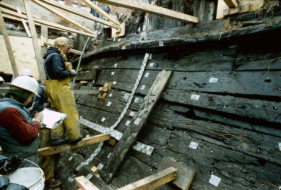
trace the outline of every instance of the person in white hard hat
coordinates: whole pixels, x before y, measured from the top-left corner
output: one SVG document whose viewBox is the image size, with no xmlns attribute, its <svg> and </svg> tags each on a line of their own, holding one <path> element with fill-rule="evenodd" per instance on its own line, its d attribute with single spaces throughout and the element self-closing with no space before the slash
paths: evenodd
<svg viewBox="0 0 281 190">
<path fill-rule="evenodd" d="M 0 102 L 0 145 L 3 151 L 2 155 L 7 157 L 16 156 L 26 159 L 38 164 L 38 157 L 37 152 L 40 145 L 40 141 L 38 135 L 40 128 L 40 123 L 43 119 L 43 114 L 39 113 L 35 116 L 33 122 L 29 112 L 25 106 L 32 102 L 35 95 L 38 96 L 37 91 L 39 86 L 37 81 L 33 78 L 26 76 L 20 76 L 15 79 L 11 84 L 11 88 L 7 91 L 6 96 L 7 98 L 2 99 Z M 24 161 L 20 167 L 35 167 L 30 163 Z"/>
<path fill-rule="evenodd" d="M 18 75 L 23 76 L 33 77 L 33 74 L 31 70 L 27 69 L 23 69 L 20 73 L 20 74 Z M 15 76 L 13 74 L 12 81 L 12 83 L 15 79 Z"/>
</svg>

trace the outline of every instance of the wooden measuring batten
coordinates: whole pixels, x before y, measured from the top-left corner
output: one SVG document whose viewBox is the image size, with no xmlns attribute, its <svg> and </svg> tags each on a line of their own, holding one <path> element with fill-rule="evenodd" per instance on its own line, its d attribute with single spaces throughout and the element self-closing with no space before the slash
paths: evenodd
<svg viewBox="0 0 281 190">
<path fill-rule="evenodd" d="M 49 147 L 41 148 L 38 150 L 38 157 L 48 156 L 62 152 L 72 149 L 78 148 L 83 146 L 95 144 L 100 142 L 103 141 L 109 140 L 111 135 L 108 133 L 106 134 L 102 134 L 87 138 L 85 138 L 77 143 L 78 144 L 72 145 L 66 144 L 58 146 L 53 147 Z"/>
<path fill-rule="evenodd" d="M 9 57 L 12 67 L 14 76 L 17 77 L 19 76 L 18 70 L 16 64 L 14 56 L 12 49 L 12 48 L 9 38 L 5 24 L 2 14 L 1 9 L 0 10 L 0 24 L 4 39 L 8 53 Z"/>
<path fill-rule="evenodd" d="M 177 175 L 178 169 L 171 167 L 169 168 L 168 168 L 155 174 L 138 181 L 133 183 L 117 189 L 118 190 L 153 190 L 159 187 L 176 179 L 177 177 Z"/>
<path fill-rule="evenodd" d="M 152 14 L 165 17 L 168 18 L 177 20 L 182 22 L 193 23 L 199 23 L 199 19 L 196 17 L 182 13 L 168 9 L 154 5 L 153 5 L 146 3 L 141 2 L 137 0 L 134 1 L 130 0 L 98 0 L 96 1 L 107 3 L 113 5 L 119 6 L 132 9 L 135 10 Z M 82 0 L 85 1 L 87 0 Z"/>
<path fill-rule="evenodd" d="M 155 81 L 148 92 L 147 96 L 146 96 L 140 109 L 134 117 L 130 126 L 125 132 L 123 136 L 116 146 L 108 161 L 100 172 L 102 177 L 105 182 L 109 183 L 112 179 L 121 163 L 125 157 L 127 153 L 136 140 L 139 133 L 142 128 L 146 122 L 147 119 L 154 106 L 155 106 L 170 77 L 172 73 L 171 71 L 161 71 L 158 75 Z"/>
</svg>

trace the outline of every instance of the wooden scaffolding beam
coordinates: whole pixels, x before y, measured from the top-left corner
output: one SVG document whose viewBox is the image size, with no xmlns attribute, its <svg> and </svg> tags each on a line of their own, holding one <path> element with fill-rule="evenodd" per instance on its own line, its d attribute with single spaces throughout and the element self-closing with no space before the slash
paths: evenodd
<svg viewBox="0 0 281 190">
<path fill-rule="evenodd" d="M 15 11 L 17 11 L 17 7 L 7 4 L 3 2 L 0 2 L 0 6 L 3 7 L 5 7 L 11 9 Z M 35 15 L 32 16 L 35 18 L 39 19 L 41 18 Z M 26 15 L 26 12 L 21 10 L 21 13 Z"/>
<path fill-rule="evenodd" d="M 69 22 L 83 30 L 86 31 L 91 34 L 95 34 L 94 32 L 87 28 L 83 26 L 77 22 L 70 19 L 66 16 L 53 8 L 48 5 L 37 0 L 32 0 L 33 2 L 46 9 L 58 16 Z"/>
<path fill-rule="evenodd" d="M 85 138 L 78 142 L 77 144 L 73 145 L 66 144 L 58 146 L 53 147 L 49 147 L 41 148 L 38 150 L 38 157 L 48 156 L 66 151 L 68 150 L 77 148 L 98 143 L 102 141 L 104 141 L 109 140 L 111 135 L 108 133 L 106 134 L 102 134 L 87 138 Z"/>
<path fill-rule="evenodd" d="M 46 0 L 40 0 L 43 2 L 47 4 L 51 5 L 55 7 L 63 10 L 74 14 L 85 18 L 102 24 L 110 27 L 118 29 L 120 28 L 119 25 L 117 25 L 111 22 L 109 22 L 105 20 L 99 18 L 87 13 L 85 13 L 72 7 L 60 4 L 54 1 Z"/>
<path fill-rule="evenodd" d="M 199 18 L 189 15 L 175 11 L 161 7 L 154 5 L 153 5 L 146 3 L 141 2 L 138 0 L 97 0 L 97 1 L 109 4 L 123 7 L 128 8 L 139 11 L 144 12 L 145 12 L 156 15 L 161 16 L 168 18 L 177 20 L 182 22 L 193 23 L 199 23 Z M 90 0 L 83 0 L 84 2 Z"/>
<path fill-rule="evenodd" d="M 93 34 L 88 33 L 74 29 L 60 25 L 61 24 L 54 23 L 47 21 L 46 21 L 39 19 L 34 18 L 35 24 L 41 26 L 41 24 L 48 26 L 48 28 L 51 28 L 56 30 L 60 30 L 64 31 L 71 32 L 95 38 L 97 36 L 97 32 L 96 32 Z M 1 9 L 3 13 L 7 13 L 2 15 L 4 16 L 2 17 L 10 19 L 15 20 L 21 21 L 21 17 L 22 18 L 26 20 L 27 20 L 27 16 L 23 15 L 21 15 L 12 11 L 6 9 L 0 8 L 0 11 Z M 6 15 L 7 14 L 9 15 Z"/>
<path fill-rule="evenodd" d="M 178 169 L 171 167 L 152 175 L 133 183 L 117 189 L 118 190 L 153 190 L 176 179 L 177 177 L 177 175 Z"/>
<path fill-rule="evenodd" d="M 236 0 L 224 0 L 224 1 L 229 8 L 233 8 L 238 6 L 238 4 Z"/>
<path fill-rule="evenodd" d="M 24 19 L 21 19 L 22 22 L 26 32 L 29 38 L 31 38 L 31 34 L 26 22 Z M 21 9 L 20 11 L 19 7 L 16 7 L 18 14 L 22 14 Z"/>
<path fill-rule="evenodd" d="M 172 72 L 170 71 L 161 71 L 158 75 L 156 79 L 148 92 L 139 111 L 135 115 L 132 120 L 132 124 L 130 124 L 129 128 L 125 131 L 121 139 L 116 146 L 109 159 L 107 163 L 105 163 L 103 170 L 100 171 L 101 176 L 106 183 L 110 183 L 117 170 L 124 159 L 129 150 L 136 140 L 140 131 L 145 124 L 147 119 L 153 108 L 156 104 L 170 77 Z M 146 58 L 148 58 L 146 54 Z"/>
<path fill-rule="evenodd" d="M 31 34 L 32 38 L 33 46 L 35 52 L 35 56 L 39 72 L 40 76 L 40 79 L 42 83 L 44 82 L 45 78 L 45 74 L 43 66 L 43 59 L 41 55 L 41 47 L 39 44 L 36 30 L 30 5 L 30 0 L 23 0 L 24 2 L 25 7 L 27 15 L 27 17 Z"/>
<path fill-rule="evenodd" d="M 9 57 L 13 71 L 14 76 L 17 77 L 19 76 L 19 74 L 16 64 L 14 56 L 12 49 L 12 48 L 9 38 L 5 24 L 5 23 L 3 18 L 1 8 L 0 10 L 0 26 L 2 31 L 3 37 L 5 42 Z"/>
</svg>

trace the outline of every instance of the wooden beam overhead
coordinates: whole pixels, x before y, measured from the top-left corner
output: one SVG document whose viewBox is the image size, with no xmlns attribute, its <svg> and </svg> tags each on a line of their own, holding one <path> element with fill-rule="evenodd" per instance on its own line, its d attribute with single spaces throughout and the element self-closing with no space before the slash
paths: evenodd
<svg viewBox="0 0 281 190">
<path fill-rule="evenodd" d="M 74 49 L 70 49 L 70 53 L 71 52 L 75 54 L 81 55 L 82 53 L 82 52 Z M 45 42 L 43 43 L 47 46 L 54 46 L 54 44 L 53 43 Z"/>
<path fill-rule="evenodd" d="M 58 16 L 69 22 L 83 30 L 86 31 L 91 34 L 95 34 L 94 32 L 87 28 L 83 26 L 77 22 L 70 19 L 66 16 L 48 5 L 37 0 L 32 0 L 33 2 L 46 9 Z"/>
<path fill-rule="evenodd" d="M 141 2 L 138 0 L 97 0 L 97 1 L 113 5 L 128 8 L 139 11 L 144 12 L 168 18 L 177 20 L 182 22 L 193 23 L 199 23 L 199 18 L 189 15 L 179 12 L 168 9 L 154 5 L 153 5 L 146 3 Z M 83 0 L 84 2 L 90 0 Z"/>
<path fill-rule="evenodd" d="M 115 24 L 119 26 L 120 26 L 121 23 L 116 20 L 110 15 L 103 10 L 98 6 L 93 3 L 92 1 L 88 0 L 82 0 L 83 2 L 89 6 L 94 9 L 99 13 L 101 14 L 106 18 Z"/>
<path fill-rule="evenodd" d="M 90 20 L 95 21 L 104 25 L 114 28 L 118 29 L 120 28 L 119 25 L 113 24 L 115 23 L 109 22 L 107 21 L 94 16 L 88 13 L 85 13 L 72 7 L 60 4 L 55 1 L 45 0 L 40 0 L 45 3 L 46 3 L 55 7 L 69 12 L 85 18 Z"/>
<path fill-rule="evenodd" d="M 6 48 L 8 52 L 9 57 L 13 71 L 14 76 L 17 77 L 19 76 L 19 74 L 15 60 L 12 48 L 9 37 L 7 31 L 4 20 L 2 15 L 1 8 L 0 11 L 0 25 L 2 32 L 6 47 Z"/>
<path fill-rule="evenodd" d="M 15 11 L 17 11 L 17 7 L 7 4 L 3 2 L 0 2 L 0 6 L 3 7 L 5 7 L 11 9 Z M 41 18 L 35 15 L 32 16 L 35 18 L 39 19 Z M 26 12 L 21 10 L 21 13 L 26 15 Z"/>
<path fill-rule="evenodd" d="M 27 15 L 27 17 L 29 24 L 31 34 L 32 38 L 33 46 L 35 52 L 35 56 L 39 72 L 40 76 L 41 83 L 43 83 L 45 79 L 45 75 L 43 63 L 43 59 L 41 53 L 41 47 L 39 44 L 36 30 L 31 9 L 30 4 L 30 0 L 23 0 Z"/>
<path fill-rule="evenodd" d="M 172 167 L 171 167 L 145 178 L 133 183 L 117 189 L 118 190 L 153 190 L 176 179 L 178 170 Z"/>
<path fill-rule="evenodd" d="M 229 8 L 233 8 L 238 6 L 238 4 L 236 0 L 224 0 L 224 1 Z"/>
<path fill-rule="evenodd" d="M 42 24 L 48 26 L 48 27 L 53 29 L 60 30 L 64 31 L 71 32 L 95 38 L 97 36 L 97 32 L 96 32 L 93 34 L 88 33 L 74 29 L 67 27 L 64 26 L 56 23 L 51 23 L 53 22 L 46 21 L 39 19 L 34 18 L 35 24 L 41 25 L 39 24 Z M 0 11 L 1 9 L 3 13 L 9 14 L 10 15 L 5 15 L 3 14 L 4 19 L 5 18 L 21 21 L 21 17 L 22 18 L 26 20 L 27 20 L 27 16 L 23 15 L 21 15 L 12 11 L 6 9 L 0 8 Z M 16 17 L 20 18 L 18 19 L 14 18 Z M 13 16 L 8 16 L 11 15 Z"/>
<path fill-rule="evenodd" d="M 102 134 L 91 137 L 85 138 L 80 141 L 76 144 L 74 145 L 66 144 L 58 146 L 53 147 L 49 147 L 41 148 L 38 150 L 38 157 L 48 156 L 66 151 L 68 150 L 77 148 L 98 143 L 102 141 L 104 141 L 109 140 L 111 135 L 108 133 L 106 134 Z"/>
<path fill-rule="evenodd" d="M 29 37 L 30 39 L 31 35 L 30 31 L 27 25 L 25 20 L 23 19 L 21 19 L 22 22 L 28 37 Z M 22 14 L 21 9 L 20 11 L 19 7 L 16 7 L 18 14 Z"/>
</svg>

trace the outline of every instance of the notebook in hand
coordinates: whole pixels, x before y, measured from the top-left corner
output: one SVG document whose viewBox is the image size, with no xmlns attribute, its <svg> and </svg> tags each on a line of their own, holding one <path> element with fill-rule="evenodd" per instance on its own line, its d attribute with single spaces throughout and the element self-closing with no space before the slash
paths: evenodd
<svg viewBox="0 0 281 190">
<path fill-rule="evenodd" d="M 42 111 L 43 115 L 43 121 L 40 123 L 43 125 L 47 128 L 49 129 L 53 129 L 57 127 L 59 124 L 63 122 L 63 121 L 67 116 L 67 114 L 62 113 L 54 111 L 47 109 L 45 109 Z"/>
</svg>

